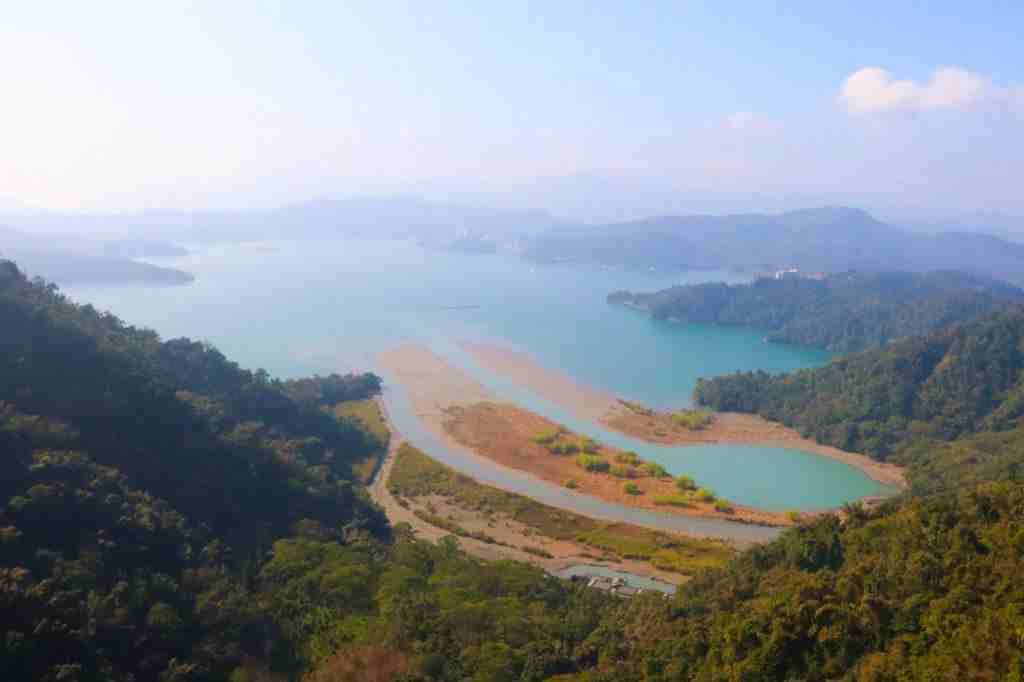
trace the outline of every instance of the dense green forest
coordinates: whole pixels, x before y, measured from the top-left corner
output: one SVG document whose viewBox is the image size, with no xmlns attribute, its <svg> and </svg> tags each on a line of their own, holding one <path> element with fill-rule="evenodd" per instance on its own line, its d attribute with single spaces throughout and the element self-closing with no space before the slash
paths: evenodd
<svg viewBox="0 0 1024 682">
<path fill-rule="evenodd" d="M 971 480 L 1017 478 L 1024 474 L 1024 427 L 1019 423 L 1024 411 L 1024 308 L 1017 306 L 931 335 L 899 341 L 882 349 L 849 355 L 821 368 L 780 375 L 761 372 L 742 373 L 699 381 L 695 393 L 696 401 L 719 410 L 756 413 L 791 426 L 822 443 L 909 465 L 911 482 L 920 493 L 945 488 Z"/>
<path fill-rule="evenodd" d="M 350 464 L 379 444 L 358 426 L 326 414 L 321 406 L 349 398 L 366 397 L 379 389 L 379 379 L 372 376 L 328 377 L 299 382 L 274 382 L 263 372 L 243 371 L 210 346 L 182 339 L 163 342 L 152 332 L 127 326 L 112 316 L 69 302 L 51 286 L 29 281 L 10 263 L 0 263 L 0 444 L 5 469 L 0 484 L 0 677 L 13 680 L 221 679 L 247 655 L 276 640 L 253 610 L 250 596 L 266 553 L 278 538 L 301 531 L 336 540 L 389 537 L 386 519 L 351 482 Z"/>
<path fill-rule="evenodd" d="M 339 403 L 367 399 L 381 388 L 373 374 L 281 381 L 239 368 L 211 346 L 181 339 L 169 341 L 64 298 L 53 286 L 27 280 L 12 264 L 0 263 L 0 521 L 0 680 L 212 682 L 443 680 L 484 682 L 722 680 L 1023 680 L 1024 598 L 1018 579 L 1024 544 L 1024 486 L 1014 481 L 975 482 L 1008 477 L 1000 439 L 1014 433 L 1024 314 L 1006 313 L 954 331 L 848 359 L 889 358 L 868 371 L 881 384 L 857 394 L 890 410 L 900 393 L 881 375 L 892 371 L 915 389 L 902 395 L 930 415 L 928 443 L 988 437 L 993 458 L 962 458 L 933 479 L 934 494 L 897 499 L 871 511 L 850 507 L 844 517 L 824 516 L 743 554 L 723 569 L 701 572 L 672 599 L 650 593 L 627 601 L 554 578 L 521 563 L 476 561 L 462 553 L 453 537 L 432 546 L 412 538 L 407 527 L 391 527 L 353 478 L 352 466 L 380 447 L 380 439 L 344 415 Z"/>
<path fill-rule="evenodd" d="M 926 273 L 894 272 L 848 272 L 830 275 L 822 279 L 793 276 L 759 279 L 749 284 L 731 285 L 720 283 L 679 286 L 648 294 L 614 292 L 608 296 L 608 302 L 626 304 L 648 310 L 656 319 L 676 319 L 688 322 L 745 326 L 765 330 L 769 341 L 809 345 L 842 352 L 851 352 L 884 345 L 894 339 L 927 334 L 998 309 L 1011 302 L 1024 302 L 1024 292 L 1014 286 L 983 277 L 952 271 Z"/>
<path fill-rule="evenodd" d="M 690 680 L 712 682 L 798 680 L 907 681 L 1024 680 L 1024 592 L 1019 581 L 1024 523 L 1024 487 L 1005 483 L 911 500 L 873 512 L 852 509 L 844 524 L 832 515 L 784 534 L 778 541 L 749 550 L 723 570 L 706 572 L 680 590 L 673 601 L 646 600 L 625 605 L 605 619 L 585 643 L 602 671 L 572 679 L 589 682 Z"/>
</svg>

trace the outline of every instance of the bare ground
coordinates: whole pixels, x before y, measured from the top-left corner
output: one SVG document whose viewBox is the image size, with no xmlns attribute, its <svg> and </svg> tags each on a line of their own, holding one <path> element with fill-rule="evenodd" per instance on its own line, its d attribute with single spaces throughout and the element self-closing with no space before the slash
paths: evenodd
<svg viewBox="0 0 1024 682">
<path fill-rule="evenodd" d="M 386 457 L 369 489 L 372 498 L 383 510 L 392 524 L 405 523 L 409 525 L 417 537 L 426 541 L 435 542 L 452 534 L 447 530 L 435 526 L 415 515 L 414 510 L 426 511 L 451 520 L 469 531 L 483 532 L 503 544 L 493 544 L 472 538 L 458 537 L 461 548 L 471 555 L 484 560 L 512 560 L 530 563 L 552 573 L 572 565 L 584 563 L 602 565 L 675 584 L 685 582 L 688 578 L 680 574 L 659 570 L 646 562 L 619 559 L 578 543 L 557 540 L 540 535 L 527 526 L 501 514 L 488 516 L 481 512 L 461 509 L 443 497 L 409 498 L 405 500 L 408 507 L 403 507 L 388 490 L 387 483 L 398 449 L 402 442 L 401 436 L 389 421 L 392 434 Z M 553 556 L 549 558 L 524 551 L 521 547 L 528 547 L 544 551 Z"/>
<path fill-rule="evenodd" d="M 872 479 L 883 484 L 902 488 L 906 487 L 905 469 L 896 465 L 878 462 L 864 455 L 844 451 L 801 436 L 797 431 L 754 415 L 731 413 L 714 413 L 713 423 L 702 430 L 690 430 L 674 423 L 669 414 L 661 412 L 644 415 L 627 408 L 622 401 L 609 393 L 589 388 L 558 372 L 544 367 L 524 353 L 493 344 L 464 342 L 460 344 L 482 367 L 526 387 L 584 419 L 595 421 L 623 434 L 656 444 L 673 445 L 728 443 L 773 446 L 799 450 L 839 460 L 862 471 Z"/>
</svg>

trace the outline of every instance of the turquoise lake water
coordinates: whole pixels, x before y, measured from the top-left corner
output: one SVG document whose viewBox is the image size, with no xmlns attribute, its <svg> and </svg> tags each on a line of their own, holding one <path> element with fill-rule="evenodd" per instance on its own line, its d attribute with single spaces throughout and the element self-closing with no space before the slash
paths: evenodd
<svg viewBox="0 0 1024 682">
<path fill-rule="evenodd" d="M 859 471 L 837 461 L 789 449 L 731 445 L 664 447 L 640 442 L 580 420 L 528 391 L 483 370 L 456 347 L 459 340 L 497 341 L 527 353 L 543 365 L 560 370 L 581 383 L 662 408 L 687 406 L 697 377 L 743 370 L 783 371 L 825 364 L 831 355 L 814 349 L 764 343 L 758 331 L 654 321 L 642 313 L 605 303 L 606 294 L 617 289 L 649 291 L 677 284 L 705 281 L 743 281 L 739 275 L 720 272 L 665 273 L 628 271 L 576 265 L 534 267 L 508 255 L 464 255 L 425 250 L 403 241 L 349 241 L 203 246 L 186 258 L 160 262 L 193 271 L 197 281 L 182 287 L 68 287 L 65 291 L 74 298 L 112 312 L 130 323 L 153 328 L 166 338 L 184 336 L 210 341 L 244 367 L 263 367 L 280 377 L 371 369 L 375 353 L 405 340 L 423 343 L 472 374 L 498 394 L 605 442 L 634 450 L 677 473 L 686 473 L 730 500 L 769 509 L 824 508 L 887 491 Z M 386 395 L 393 419 L 406 436 L 446 462 L 466 468 L 465 459 L 429 439 L 399 395 L 401 387 L 389 386 Z M 536 481 L 509 485 L 504 474 L 472 471 L 480 478 L 533 494 Z"/>
</svg>

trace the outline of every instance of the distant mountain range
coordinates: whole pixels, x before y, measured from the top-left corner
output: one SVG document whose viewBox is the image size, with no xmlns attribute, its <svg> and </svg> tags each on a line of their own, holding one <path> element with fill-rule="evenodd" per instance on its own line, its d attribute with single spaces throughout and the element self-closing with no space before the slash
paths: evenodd
<svg viewBox="0 0 1024 682">
<path fill-rule="evenodd" d="M 575 262 L 671 270 L 698 269 L 731 269 L 766 272 L 793 267 L 809 272 L 874 271 L 919 271 L 953 269 L 1020 282 L 1024 279 L 1024 246 L 994 236 L 972 232 L 916 233 L 877 220 L 865 211 L 853 208 L 828 207 L 789 212 L 776 215 L 748 214 L 721 216 L 673 216 L 623 223 L 549 231 L 530 241 L 523 256 L 540 263 Z"/>
<path fill-rule="evenodd" d="M 33 234 L 109 235 L 108 240 L 237 241 L 280 239 L 389 238 L 413 239 L 425 247 L 475 253 L 510 251 L 538 263 L 576 262 L 668 270 L 701 269 L 730 269 L 762 273 L 793 267 L 806 271 L 923 271 L 953 269 L 1024 283 L 1024 245 L 982 232 L 980 224 L 950 231 L 938 226 L 930 233 L 885 223 L 857 208 L 829 207 L 770 214 L 664 216 L 635 221 L 585 226 L 564 221 L 545 212 L 475 208 L 408 197 L 371 198 L 302 202 L 281 208 L 243 212 L 211 212 L 149 211 L 131 214 L 77 215 L 23 212 L 0 217 L 0 224 Z M 134 257 L 136 252 L 125 246 L 121 252 L 90 255 Z"/>
<path fill-rule="evenodd" d="M 73 215 L 50 213 L 0 215 L 0 224 L 34 233 L 51 232 L 115 235 L 120 238 L 145 236 L 164 239 L 193 241 L 219 241 L 285 239 L 325 239 L 347 237 L 412 238 L 436 245 L 469 238 L 493 243 L 562 227 L 567 224 L 542 211 L 511 211 L 476 208 L 406 197 L 367 197 L 338 200 L 308 201 L 273 209 L 231 212 L 227 211 L 150 211 L 122 214 L 94 215 Z"/>
<path fill-rule="evenodd" d="M 183 284 L 193 280 L 193 276 L 177 269 L 162 267 L 134 260 L 138 258 L 172 257 L 186 255 L 188 251 L 171 243 L 144 239 L 105 239 L 91 240 L 69 235 L 39 235 L 0 227 L 0 260 L 12 260 L 33 277 L 38 276 L 61 285 L 84 284 Z"/>
</svg>

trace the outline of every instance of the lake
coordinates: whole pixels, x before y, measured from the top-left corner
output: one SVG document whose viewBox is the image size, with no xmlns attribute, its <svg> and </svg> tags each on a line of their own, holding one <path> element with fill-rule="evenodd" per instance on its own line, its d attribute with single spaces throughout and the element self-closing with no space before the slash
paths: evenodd
<svg viewBox="0 0 1024 682">
<path fill-rule="evenodd" d="M 576 418 L 528 391 L 481 369 L 456 346 L 459 340 L 495 341 L 526 352 L 545 366 L 561 370 L 579 382 L 660 408 L 688 406 L 696 378 L 741 370 L 785 371 L 825 364 L 832 356 L 821 350 L 765 343 L 755 330 L 656 321 L 637 311 L 604 303 L 612 290 L 650 291 L 677 284 L 710 281 L 743 282 L 743 276 L 722 272 L 640 272 L 579 265 L 533 266 L 510 255 L 457 254 L 424 249 L 405 241 L 352 241 L 251 243 L 194 246 L 189 257 L 153 262 L 185 269 L 197 275 L 195 283 L 176 287 L 69 287 L 64 290 L 75 299 L 112 312 L 129 323 L 153 328 L 165 338 L 184 336 L 211 342 L 244 367 L 262 367 L 279 377 L 375 369 L 372 356 L 391 345 L 410 341 L 422 343 L 469 372 L 499 395 L 543 414 L 581 432 L 664 464 L 673 474 L 686 473 L 734 502 L 776 510 L 829 508 L 866 495 L 884 494 L 887 490 L 847 464 L 794 450 L 740 445 L 711 445 L 669 448 L 642 443 Z M 432 454 L 457 467 L 462 459 L 425 437 L 401 399 L 399 387 L 389 386 L 386 397 L 393 419 L 405 435 Z"/>
</svg>

